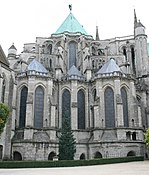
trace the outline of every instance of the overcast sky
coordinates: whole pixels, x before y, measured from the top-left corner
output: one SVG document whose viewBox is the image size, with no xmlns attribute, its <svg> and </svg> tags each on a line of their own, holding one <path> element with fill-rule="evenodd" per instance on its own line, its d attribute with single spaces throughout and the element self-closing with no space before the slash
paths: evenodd
<svg viewBox="0 0 149 175">
<path fill-rule="evenodd" d="M 54 33 L 69 14 L 69 10 L 68 5 L 72 3 L 72 13 L 83 26 L 87 33 L 91 35 L 95 38 L 96 24 L 99 28 L 99 33 L 100 39 L 106 39 L 116 37 L 124 36 L 133 34 L 133 24 L 134 16 L 133 11 L 135 7 L 137 16 L 141 21 L 146 28 L 146 34 L 149 35 L 149 0 L 0 0 L 0 43 L 6 55 L 7 55 L 9 47 L 14 43 L 18 51 L 18 55 L 23 49 L 23 43 L 33 43 L 36 41 L 36 37 L 50 37 L 52 33 Z"/>
</svg>

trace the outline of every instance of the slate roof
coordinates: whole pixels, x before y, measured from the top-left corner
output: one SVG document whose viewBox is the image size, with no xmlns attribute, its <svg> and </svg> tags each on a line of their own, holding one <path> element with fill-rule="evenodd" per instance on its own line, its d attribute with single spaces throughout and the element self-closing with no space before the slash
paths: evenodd
<svg viewBox="0 0 149 175">
<path fill-rule="evenodd" d="M 7 66 L 9 66 L 9 62 L 8 61 L 2 48 L 0 44 L 0 62 L 6 65 Z"/>
<path fill-rule="evenodd" d="M 34 71 L 42 73 L 48 73 L 48 72 L 44 66 L 39 62 L 35 59 L 28 65 L 28 66 L 26 70 L 27 71 Z"/>
<path fill-rule="evenodd" d="M 72 76 L 73 75 L 81 77 L 82 75 L 80 71 L 76 68 L 77 67 L 73 65 L 69 70 L 68 73 L 69 76 Z"/>
<path fill-rule="evenodd" d="M 88 35 L 84 28 L 83 27 L 74 16 L 71 12 L 70 13 L 64 21 L 57 30 L 54 34 L 61 34 L 66 32 L 71 33 L 80 33 L 86 35 Z"/>
<path fill-rule="evenodd" d="M 12 49 L 17 50 L 15 46 L 14 45 L 13 43 L 12 45 L 9 49 L 9 50 Z"/>
<path fill-rule="evenodd" d="M 112 73 L 115 72 L 122 72 L 119 66 L 118 66 L 113 58 L 112 58 L 108 61 L 107 61 L 97 73 L 98 74 Z"/>
</svg>

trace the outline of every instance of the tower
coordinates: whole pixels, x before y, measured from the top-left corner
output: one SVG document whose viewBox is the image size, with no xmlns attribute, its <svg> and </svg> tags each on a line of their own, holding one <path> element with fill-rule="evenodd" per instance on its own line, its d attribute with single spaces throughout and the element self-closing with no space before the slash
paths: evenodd
<svg viewBox="0 0 149 175">
<path fill-rule="evenodd" d="M 145 27 L 140 21 L 140 19 L 138 22 L 135 10 L 134 11 L 134 35 L 136 48 L 135 49 L 136 65 L 136 75 L 137 77 L 141 77 L 148 74 L 149 70 L 148 64 L 149 65 L 148 61 L 147 48 L 147 35 L 145 33 Z"/>
</svg>

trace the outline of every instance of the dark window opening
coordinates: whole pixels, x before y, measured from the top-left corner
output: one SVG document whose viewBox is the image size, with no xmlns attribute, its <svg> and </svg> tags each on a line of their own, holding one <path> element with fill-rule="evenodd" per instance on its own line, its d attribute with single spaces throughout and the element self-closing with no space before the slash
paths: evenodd
<svg viewBox="0 0 149 175">
<path fill-rule="evenodd" d="M 132 135 L 132 140 L 136 140 L 136 132 L 133 132 Z"/>
<path fill-rule="evenodd" d="M 95 159 L 98 158 L 102 158 L 102 154 L 100 152 L 96 152 L 94 157 Z"/>
<path fill-rule="evenodd" d="M 16 151 L 13 153 L 13 159 L 17 161 L 21 161 L 22 160 L 22 156 L 21 153 L 20 153 Z"/>
<path fill-rule="evenodd" d="M 80 156 L 80 160 L 85 160 L 85 154 L 83 152 Z"/>
<path fill-rule="evenodd" d="M 48 160 L 53 160 L 53 159 L 56 155 L 56 153 L 55 152 L 51 152 L 48 157 Z"/>
<path fill-rule="evenodd" d="M 40 86 L 38 86 L 35 91 L 35 99 L 34 114 L 34 126 L 35 128 L 39 128 L 39 129 L 43 127 L 43 119 L 44 103 L 44 91 L 42 87 Z"/>
<path fill-rule="evenodd" d="M 63 122 L 65 118 L 69 118 L 68 119 L 71 126 L 71 96 L 69 90 L 66 89 L 66 91 L 65 89 L 62 95 L 62 128 L 63 126 Z"/>
<path fill-rule="evenodd" d="M 111 127 L 115 127 L 115 114 L 114 99 L 114 93 L 112 89 L 113 88 L 107 87 L 104 94 L 105 106 L 105 126 L 111 128 Z"/>
<path fill-rule="evenodd" d="M 131 140 L 131 132 L 127 131 L 129 132 L 126 132 L 126 138 L 127 140 Z"/>
<path fill-rule="evenodd" d="M 2 86 L 2 93 L 1 100 L 3 104 L 5 100 L 5 95 L 6 83 L 5 79 L 3 79 Z"/>
<path fill-rule="evenodd" d="M 21 89 L 20 102 L 20 107 L 19 122 L 19 126 L 20 128 L 25 127 L 26 115 L 26 104 L 28 92 L 28 88 L 27 87 L 23 87 L 22 91 Z"/>
<path fill-rule="evenodd" d="M 84 90 L 79 90 L 77 96 L 78 110 L 78 129 L 85 129 L 85 95 L 83 91 Z"/>
<path fill-rule="evenodd" d="M 76 43 L 72 41 L 72 42 L 69 43 L 69 70 L 73 65 L 76 66 Z"/>
<path fill-rule="evenodd" d="M 2 160 L 3 156 L 3 147 L 4 146 L 0 145 L 0 160 Z"/>
<path fill-rule="evenodd" d="M 123 106 L 123 115 L 124 123 L 124 127 L 128 127 L 129 125 L 128 120 L 129 122 L 128 117 L 128 106 L 127 93 L 124 87 L 122 87 L 121 90 L 121 94 Z"/>
<path fill-rule="evenodd" d="M 133 156 L 137 156 L 136 155 L 134 151 L 130 151 L 129 153 L 128 151 L 127 157 Z"/>
<path fill-rule="evenodd" d="M 131 48 L 131 52 L 132 66 L 133 74 L 136 74 L 135 61 L 135 52 L 133 47 Z"/>
</svg>

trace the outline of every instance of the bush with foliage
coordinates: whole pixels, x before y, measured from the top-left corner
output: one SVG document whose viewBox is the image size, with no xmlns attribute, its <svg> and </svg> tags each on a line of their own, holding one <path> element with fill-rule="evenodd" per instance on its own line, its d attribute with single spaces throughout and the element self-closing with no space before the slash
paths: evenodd
<svg viewBox="0 0 149 175">
<path fill-rule="evenodd" d="M 72 160 L 74 159 L 74 155 L 76 151 L 76 147 L 75 144 L 76 144 L 74 136 L 73 138 L 73 133 L 71 129 L 70 122 L 69 118 L 68 117 L 64 117 L 63 119 L 63 123 L 62 127 L 63 126 L 60 133 L 59 144 L 59 160 Z"/>
<path fill-rule="evenodd" d="M 1 134 L 2 133 L 4 128 L 7 121 L 8 116 L 9 114 L 9 110 L 8 106 L 2 103 L 0 103 L 0 136 Z"/>
<path fill-rule="evenodd" d="M 149 127 L 146 131 L 145 136 L 145 142 L 148 149 L 149 149 Z"/>
</svg>

